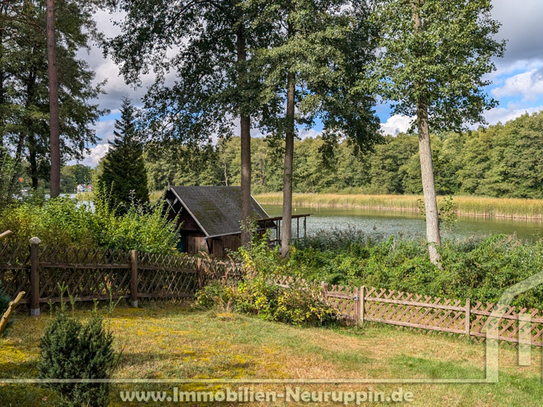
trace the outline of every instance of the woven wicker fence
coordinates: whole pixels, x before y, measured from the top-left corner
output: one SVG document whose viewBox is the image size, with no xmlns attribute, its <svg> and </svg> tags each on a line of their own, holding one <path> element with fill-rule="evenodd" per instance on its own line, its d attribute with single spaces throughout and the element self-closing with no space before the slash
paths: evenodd
<svg viewBox="0 0 543 407">
<path fill-rule="evenodd" d="M 468 300 L 453 300 L 370 287 L 349 287 L 330 285 L 321 282 L 323 298 L 330 305 L 344 318 L 359 322 L 369 321 L 412 328 L 445 332 L 453 334 L 462 334 L 480 339 L 486 339 L 486 330 L 491 326 L 484 327 L 490 319 L 491 323 L 498 324 L 498 340 L 537 346 L 543 346 L 543 318 L 541 310 L 511 307 L 503 308 L 490 303 L 472 302 Z M 287 287 L 295 280 L 285 277 L 275 279 L 275 283 L 283 287 Z M 490 318 L 493 312 L 502 314 L 500 318 Z M 302 285 L 306 281 L 301 280 Z"/>
<path fill-rule="evenodd" d="M 197 289 L 202 287 L 209 281 L 231 275 L 239 275 L 240 269 L 235 263 L 220 262 L 207 258 L 198 258 L 186 256 L 169 256 L 122 250 L 86 249 L 47 247 L 41 247 L 37 244 L 31 244 L 30 247 L 16 247 L 5 245 L 0 247 L 0 280 L 6 292 L 14 298 L 21 291 L 27 292 L 21 303 L 30 305 L 31 314 L 39 315 L 40 304 L 60 301 L 62 288 L 65 287 L 65 301 L 70 296 L 77 301 L 88 301 L 127 298 L 137 307 L 138 299 L 172 299 L 193 297 Z"/>
<path fill-rule="evenodd" d="M 6 292 L 13 297 L 23 290 L 26 294 L 21 303 L 30 305 L 31 314 L 39 315 L 40 304 L 60 301 L 61 291 L 60 286 L 66 286 L 67 294 L 79 301 L 86 301 L 127 298 L 137 307 L 138 299 L 169 299 L 193 297 L 196 291 L 210 281 L 226 278 L 239 278 L 242 274 L 241 266 L 233 262 L 224 262 L 211 259 L 186 256 L 167 256 L 134 251 L 40 247 L 38 243 L 27 247 L 0 245 L 0 280 Z M 439 298 L 370 287 L 357 287 L 331 286 L 321 283 L 323 298 L 345 318 L 359 322 L 370 321 L 418 329 L 439 331 L 485 339 L 486 335 L 484 328 L 492 313 L 498 311 L 503 314 L 498 321 L 498 339 L 510 342 L 543 346 L 543 317 L 540 310 L 510 307 L 501 310 L 494 304 Z M 276 278 L 275 283 L 287 288 L 295 280 L 285 277 Z"/>
</svg>

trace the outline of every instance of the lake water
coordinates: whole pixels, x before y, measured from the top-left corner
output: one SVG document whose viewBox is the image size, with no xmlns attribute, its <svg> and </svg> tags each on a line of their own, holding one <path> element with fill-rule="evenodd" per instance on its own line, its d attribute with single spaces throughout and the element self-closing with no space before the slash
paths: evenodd
<svg viewBox="0 0 543 407">
<path fill-rule="evenodd" d="M 426 227 L 424 219 L 418 213 L 394 211 L 385 211 L 351 208 L 319 208 L 295 206 L 292 214 L 312 214 L 307 219 L 307 233 L 313 233 L 323 230 L 354 228 L 372 236 L 383 237 L 402 234 L 407 237 L 424 238 Z M 458 222 L 451 231 L 444 232 L 444 238 L 465 238 L 475 236 L 486 236 L 492 234 L 515 234 L 523 240 L 535 240 L 543 237 L 543 223 L 538 221 L 503 219 L 494 219 L 475 217 L 460 216 Z M 282 216 L 282 205 L 261 205 L 271 217 Z M 293 234 L 296 235 L 296 221 L 293 221 Z M 75 194 L 64 194 L 71 198 L 75 198 Z M 80 202 L 90 205 L 94 208 L 93 202 Z M 300 220 L 300 230 L 303 234 L 303 226 Z"/>
<path fill-rule="evenodd" d="M 307 219 L 307 231 L 310 233 L 325 229 L 348 229 L 349 227 L 361 230 L 367 234 L 387 237 L 391 235 L 403 234 L 404 236 L 425 237 L 426 226 L 423 217 L 417 213 L 394 211 L 382 211 L 365 209 L 343 208 L 315 208 L 298 206 L 293 208 L 293 214 L 312 214 Z M 443 233 L 445 238 L 464 238 L 474 236 L 484 236 L 492 234 L 515 234 L 523 240 L 532 240 L 543 237 L 543 223 L 536 221 L 501 219 L 490 219 L 461 216 L 452 231 Z M 261 205 L 271 217 L 282 215 L 282 205 Z M 296 232 L 296 223 L 293 221 L 293 233 Z"/>
</svg>

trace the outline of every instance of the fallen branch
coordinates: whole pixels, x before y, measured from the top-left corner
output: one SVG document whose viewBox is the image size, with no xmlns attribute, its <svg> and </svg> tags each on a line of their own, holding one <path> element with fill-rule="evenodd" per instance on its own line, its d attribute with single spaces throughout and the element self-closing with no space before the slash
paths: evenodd
<svg viewBox="0 0 543 407">
<path fill-rule="evenodd" d="M 5 329 L 7 325 L 8 320 L 14 310 L 16 309 L 25 293 L 24 291 L 21 291 L 14 300 L 10 302 L 7 310 L 0 321 L 0 335 L 2 334 Z"/>
<path fill-rule="evenodd" d="M 8 230 L 0 234 L 0 239 L 1 239 L 10 235 L 11 233 L 12 235 L 12 231 Z"/>
</svg>

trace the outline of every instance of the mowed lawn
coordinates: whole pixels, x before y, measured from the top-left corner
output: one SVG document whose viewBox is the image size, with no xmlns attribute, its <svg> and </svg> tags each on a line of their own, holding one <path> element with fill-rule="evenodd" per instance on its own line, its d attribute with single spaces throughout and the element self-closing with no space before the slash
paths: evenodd
<svg viewBox="0 0 543 407">
<path fill-rule="evenodd" d="M 485 346 L 460 337 L 402 329 L 376 324 L 367 324 L 362 327 L 342 326 L 327 328 L 303 328 L 265 321 L 252 317 L 192 309 L 188 305 L 145 305 L 139 309 L 118 306 L 111 318 L 105 319 L 115 334 L 115 345 L 123 353 L 115 378 L 160 379 L 202 379 L 202 383 L 180 384 L 130 384 L 114 385 L 111 394 L 111 406 L 169 405 L 168 403 L 122 402 L 119 391 L 171 391 L 175 385 L 181 391 L 216 390 L 224 389 L 226 385 L 204 383 L 206 378 L 253 379 L 325 379 L 372 378 L 376 379 L 413 378 L 484 378 Z M 413 406 L 541 406 L 543 402 L 543 387 L 541 383 L 541 352 L 533 347 L 532 366 L 518 367 L 516 350 L 511 344 L 500 348 L 500 384 L 386 385 L 297 384 L 305 391 L 382 391 L 388 394 L 401 387 L 404 392 L 413 392 Z M 20 314 L 6 336 L 0 339 L 0 406 L 55 406 L 58 401 L 52 392 L 34 385 L 16 385 L 2 383 L 2 378 L 35 378 L 39 339 L 50 315 L 44 314 L 36 319 Z M 285 391 L 284 384 L 249 385 L 256 391 Z M 83 319 L 88 317 L 90 310 L 77 310 L 76 316 Z M 173 403 L 170 405 L 195 405 L 190 403 Z M 264 405 L 257 403 L 242 403 L 246 405 Z M 236 389 L 241 385 L 231 384 L 231 388 Z M 319 405 L 334 405 L 330 402 Z"/>
</svg>

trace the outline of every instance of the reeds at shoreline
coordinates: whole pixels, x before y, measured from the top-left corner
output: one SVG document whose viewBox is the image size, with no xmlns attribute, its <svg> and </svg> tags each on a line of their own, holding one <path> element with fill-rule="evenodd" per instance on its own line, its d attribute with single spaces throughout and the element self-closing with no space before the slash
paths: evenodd
<svg viewBox="0 0 543 407">
<path fill-rule="evenodd" d="M 419 212 L 418 200 L 422 200 L 423 196 L 407 195 L 386 195 L 338 194 L 294 193 L 293 198 L 293 206 L 352 208 L 383 210 L 392 210 L 414 212 Z M 453 196 L 453 201 L 458 215 L 494 218 L 526 219 L 539 221 L 543 220 L 543 200 L 531 199 L 497 198 L 462 196 Z M 282 192 L 256 195 L 255 199 L 261 204 L 282 205 Z M 438 203 L 444 198 L 438 197 Z"/>
</svg>

